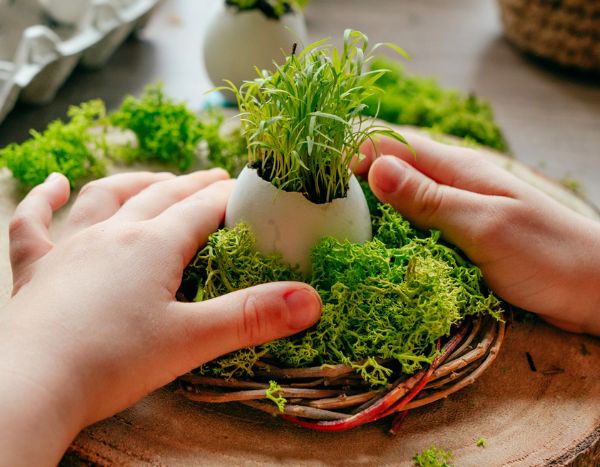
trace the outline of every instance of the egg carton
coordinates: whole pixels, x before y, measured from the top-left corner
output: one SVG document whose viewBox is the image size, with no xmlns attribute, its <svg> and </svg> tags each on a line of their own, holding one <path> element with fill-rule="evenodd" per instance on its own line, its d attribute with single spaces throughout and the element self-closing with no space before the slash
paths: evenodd
<svg viewBox="0 0 600 467">
<path fill-rule="evenodd" d="M 130 34 L 144 25 L 155 7 L 160 0 L 0 0 L 0 124 L 12 109 L 18 100 L 32 104 L 41 105 L 51 101 L 59 89 L 77 65 L 92 69 L 102 67 L 118 47 Z"/>
</svg>

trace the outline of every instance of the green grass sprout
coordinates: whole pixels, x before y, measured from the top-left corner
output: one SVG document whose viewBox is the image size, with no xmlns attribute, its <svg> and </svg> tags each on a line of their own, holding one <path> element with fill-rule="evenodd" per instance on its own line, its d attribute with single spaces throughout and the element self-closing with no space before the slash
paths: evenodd
<svg viewBox="0 0 600 467">
<path fill-rule="evenodd" d="M 298 54 L 292 53 L 283 65 L 274 64 L 275 72 L 262 71 L 254 81 L 247 81 L 238 89 L 231 82 L 227 88 L 236 94 L 241 114 L 242 130 L 248 141 L 250 166 L 257 168 L 260 176 L 282 190 L 301 193 L 314 203 L 324 203 L 346 196 L 350 175 L 351 156 L 358 155 L 360 144 L 378 134 L 384 134 L 406 143 L 403 137 L 385 126 L 375 125 L 373 119 L 364 115 L 367 99 L 375 99 L 379 92 L 376 82 L 387 72 L 382 69 L 368 69 L 374 52 L 382 47 L 388 47 L 400 54 L 406 55 L 400 48 L 392 44 L 376 44 L 369 49 L 367 37 L 359 31 L 345 30 L 342 50 L 331 46 L 326 39 L 310 44 Z"/>
<path fill-rule="evenodd" d="M 487 443 L 487 442 L 486 438 L 482 437 L 478 439 L 476 444 L 478 447 L 482 447 L 482 448 L 486 447 Z"/>
</svg>

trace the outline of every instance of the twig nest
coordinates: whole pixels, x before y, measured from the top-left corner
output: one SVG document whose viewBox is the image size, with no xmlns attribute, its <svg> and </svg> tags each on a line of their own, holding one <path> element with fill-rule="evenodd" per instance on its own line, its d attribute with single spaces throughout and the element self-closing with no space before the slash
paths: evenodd
<svg viewBox="0 0 600 467">
<path fill-rule="evenodd" d="M 282 191 L 260 177 L 255 169 L 247 167 L 240 174 L 227 206 L 225 225 L 230 228 L 241 222 L 247 224 L 256 236 L 256 245 L 258 250 L 266 254 L 277 252 L 281 254 L 284 261 L 293 265 L 298 265 L 303 273 L 308 274 L 311 269 L 311 250 L 321 238 L 328 236 L 356 243 L 362 243 L 372 238 L 371 218 L 366 200 L 359 184 L 353 175 L 350 180 L 346 198 L 338 198 L 329 203 L 315 204 L 299 193 Z"/>
</svg>

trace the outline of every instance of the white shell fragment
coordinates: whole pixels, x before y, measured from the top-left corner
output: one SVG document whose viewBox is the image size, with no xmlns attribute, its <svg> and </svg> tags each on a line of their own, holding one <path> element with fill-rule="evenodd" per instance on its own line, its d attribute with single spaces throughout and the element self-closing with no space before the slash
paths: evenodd
<svg viewBox="0 0 600 467">
<path fill-rule="evenodd" d="M 306 274 L 310 273 L 311 265 L 310 257 L 312 248 L 321 238 L 328 236 L 357 243 L 362 243 L 371 239 L 372 235 L 371 220 L 367 203 L 359 184 L 353 175 L 350 181 L 348 196 L 325 204 L 314 204 L 299 193 L 281 191 L 260 177 L 255 169 L 246 167 L 240 174 L 227 206 L 225 223 L 226 227 L 232 227 L 241 222 L 247 223 L 255 235 L 258 250 L 264 253 L 279 252 L 287 263 L 299 266 L 302 272 Z"/>
</svg>

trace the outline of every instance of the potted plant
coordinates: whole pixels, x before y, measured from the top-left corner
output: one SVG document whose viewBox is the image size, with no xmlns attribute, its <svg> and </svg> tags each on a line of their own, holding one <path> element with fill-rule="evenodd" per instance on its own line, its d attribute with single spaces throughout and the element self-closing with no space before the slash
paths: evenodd
<svg viewBox="0 0 600 467">
<path fill-rule="evenodd" d="M 351 163 L 359 158 L 359 148 L 362 143 L 376 134 L 387 134 L 405 143 L 402 136 L 387 128 L 375 124 L 372 118 L 363 116 L 364 101 L 378 92 L 375 82 L 385 71 L 367 69 L 374 51 L 383 44 L 377 44 L 369 51 L 367 37 L 360 32 L 346 30 L 342 50 L 330 49 L 325 41 L 317 42 L 297 54 L 294 50 L 287 60 L 272 73 L 264 71 L 259 78 L 242 84 L 239 88 L 232 81 L 229 88 L 237 97 L 241 113 L 242 129 L 248 140 L 249 162 L 240 175 L 227 207 L 226 226 L 234 226 L 240 222 L 246 223 L 255 232 L 258 250 L 264 253 L 279 252 L 287 263 L 299 266 L 304 273 L 309 273 L 311 248 L 322 238 L 327 236 L 360 244 L 371 239 L 371 220 L 364 194 L 351 171 Z M 385 44 L 403 54 L 402 50 L 390 44 Z"/>
<path fill-rule="evenodd" d="M 251 79 L 255 76 L 255 67 L 261 69 L 270 69 L 274 61 L 281 63 L 294 43 L 304 44 L 307 40 L 306 28 L 302 9 L 307 0 L 225 0 L 221 7 L 216 13 L 206 30 L 203 51 L 206 70 L 211 81 L 216 85 L 221 85 L 224 79 L 228 79 L 238 87 L 246 80 Z M 236 98 L 230 93 L 225 93 L 225 98 L 233 102 Z"/>
</svg>

